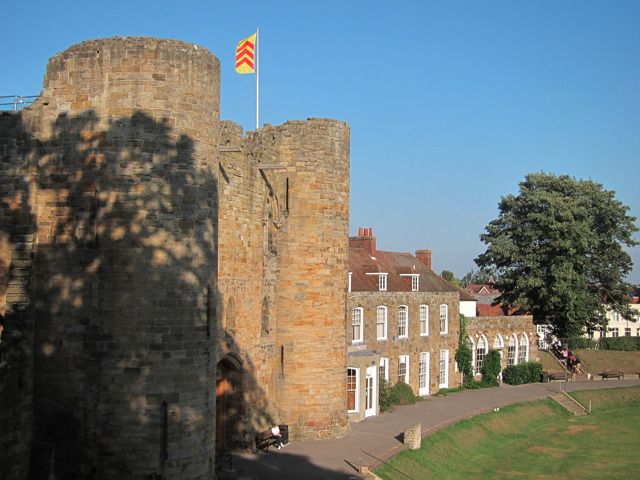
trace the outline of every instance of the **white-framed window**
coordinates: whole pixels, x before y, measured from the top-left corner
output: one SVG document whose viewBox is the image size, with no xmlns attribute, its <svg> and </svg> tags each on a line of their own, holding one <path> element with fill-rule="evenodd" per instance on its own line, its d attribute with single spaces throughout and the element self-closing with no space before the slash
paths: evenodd
<svg viewBox="0 0 640 480">
<path fill-rule="evenodd" d="M 614 337 L 618 337 L 619 335 L 619 331 L 618 327 L 615 327 L 611 328 L 611 336 Z"/>
<path fill-rule="evenodd" d="M 420 276 L 419 274 L 415 274 L 413 275 L 412 276 L 412 291 L 417 292 L 415 291 L 419 291 L 419 282 Z"/>
<path fill-rule="evenodd" d="M 499 334 L 497 334 L 494 339 L 493 345 L 493 349 L 499 352 L 501 368 L 502 368 L 503 360 L 503 354 L 504 344 L 503 337 Z"/>
<path fill-rule="evenodd" d="M 404 305 L 398 306 L 398 336 L 401 338 L 408 338 L 408 307 Z"/>
<path fill-rule="evenodd" d="M 385 357 L 381 357 L 379 361 L 379 367 L 378 371 L 379 375 L 379 382 L 381 385 L 383 381 L 389 382 L 389 359 Z"/>
<path fill-rule="evenodd" d="M 482 365 L 483 367 L 484 358 L 488 350 L 487 341 L 483 334 L 481 335 L 476 345 L 475 366 L 476 373 L 481 373 Z"/>
<path fill-rule="evenodd" d="M 402 382 L 408 384 L 409 384 L 409 355 L 400 355 L 398 362 L 398 377 L 397 375 L 398 382 Z"/>
<path fill-rule="evenodd" d="M 359 343 L 363 342 L 363 330 L 364 326 L 363 311 L 363 307 L 357 307 L 352 309 L 352 343 Z"/>
<path fill-rule="evenodd" d="M 449 354 L 449 350 L 440 350 L 439 357 L 439 388 L 448 388 L 448 372 Z"/>
<path fill-rule="evenodd" d="M 440 326 L 440 333 L 443 334 L 447 334 L 448 332 L 448 306 L 445 304 L 441 304 L 439 308 Z"/>
<path fill-rule="evenodd" d="M 387 289 L 387 274 L 385 273 L 380 273 L 378 276 L 378 285 L 379 291 L 386 291 Z"/>
<path fill-rule="evenodd" d="M 523 363 L 528 361 L 528 350 L 529 344 L 528 337 L 524 332 L 520 337 L 520 341 L 518 347 L 518 363 Z"/>
<path fill-rule="evenodd" d="M 630 327 L 626 327 L 625 330 L 625 336 L 631 336 L 631 329 Z"/>
<path fill-rule="evenodd" d="M 640 328 L 637 328 L 636 331 L 636 336 L 640 336 Z"/>
<path fill-rule="evenodd" d="M 429 395 L 429 362 L 430 352 L 420 352 L 419 357 L 419 386 L 418 394 L 421 396 Z"/>
<path fill-rule="evenodd" d="M 352 290 L 352 272 L 348 272 L 348 292 L 351 292 Z"/>
<path fill-rule="evenodd" d="M 347 407 L 349 412 L 357 412 L 359 408 L 359 369 L 355 368 L 347 368 Z"/>
<path fill-rule="evenodd" d="M 507 355 L 507 366 L 515 365 L 517 357 L 516 358 L 517 350 L 517 340 L 514 333 L 512 334 L 509 339 Z"/>
<path fill-rule="evenodd" d="M 419 309 L 420 319 L 420 336 L 429 336 L 429 310 L 428 305 L 420 305 Z"/>
<path fill-rule="evenodd" d="M 376 320 L 377 340 L 387 340 L 387 306 L 378 306 L 376 310 Z"/>
</svg>

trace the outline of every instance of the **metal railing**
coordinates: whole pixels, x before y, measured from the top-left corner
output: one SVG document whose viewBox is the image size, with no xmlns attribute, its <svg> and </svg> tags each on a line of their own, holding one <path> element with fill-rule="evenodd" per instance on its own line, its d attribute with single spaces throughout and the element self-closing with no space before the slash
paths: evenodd
<svg viewBox="0 0 640 480">
<path fill-rule="evenodd" d="M 0 111 L 18 111 L 23 109 L 31 105 L 36 98 L 38 98 L 38 95 L 27 96 L 11 95 L 6 96 L 0 96 Z"/>
</svg>

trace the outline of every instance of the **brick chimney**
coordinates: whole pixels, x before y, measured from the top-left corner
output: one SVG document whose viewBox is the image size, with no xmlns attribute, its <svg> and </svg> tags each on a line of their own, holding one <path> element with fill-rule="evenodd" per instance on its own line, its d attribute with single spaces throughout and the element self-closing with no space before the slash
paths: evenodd
<svg viewBox="0 0 640 480">
<path fill-rule="evenodd" d="M 359 227 L 358 232 L 358 236 L 349 238 L 349 246 L 356 248 L 363 248 L 367 250 L 371 257 L 375 257 L 377 252 L 376 247 L 376 240 L 373 234 L 372 228 Z"/>
<path fill-rule="evenodd" d="M 432 270 L 432 251 L 427 249 L 423 249 L 421 250 L 416 250 L 415 255 L 419 262 L 420 261 L 428 270 Z"/>
</svg>

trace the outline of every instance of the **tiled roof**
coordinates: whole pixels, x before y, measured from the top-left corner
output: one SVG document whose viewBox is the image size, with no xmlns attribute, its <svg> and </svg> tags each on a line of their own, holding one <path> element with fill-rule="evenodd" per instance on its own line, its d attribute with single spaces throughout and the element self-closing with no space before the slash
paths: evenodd
<svg viewBox="0 0 640 480">
<path fill-rule="evenodd" d="M 479 284 L 469 284 L 464 288 L 473 294 L 488 295 L 496 295 L 500 294 L 499 290 L 495 289 L 491 285 Z"/>
<path fill-rule="evenodd" d="M 400 275 L 419 274 L 419 291 L 426 292 L 458 292 L 458 289 L 427 268 L 411 254 L 407 253 L 383 251 L 377 250 L 374 257 L 370 256 L 368 248 L 349 246 L 349 270 L 352 274 L 351 281 L 351 291 L 378 291 L 378 275 L 366 275 L 375 272 L 387 273 L 387 291 L 412 291 L 411 277 Z"/>
</svg>

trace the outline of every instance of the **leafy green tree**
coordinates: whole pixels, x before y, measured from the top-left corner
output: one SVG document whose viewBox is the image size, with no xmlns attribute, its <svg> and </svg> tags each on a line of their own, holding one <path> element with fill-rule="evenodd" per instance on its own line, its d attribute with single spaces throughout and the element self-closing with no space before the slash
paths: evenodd
<svg viewBox="0 0 640 480">
<path fill-rule="evenodd" d="M 485 356 L 481 370 L 482 378 L 482 384 L 486 386 L 498 386 L 498 377 L 501 371 L 501 362 L 502 358 L 500 354 L 497 350 L 490 350 Z"/>
<path fill-rule="evenodd" d="M 461 285 L 465 287 L 470 284 L 492 284 L 496 282 L 498 277 L 496 273 L 492 269 L 486 268 L 482 268 L 476 271 L 473 270 L 465 274 L 460 281 Z"/>
<path fill-rule="evenodd" d="M 628 215 L 628 207 L 614 198 L 615 192 L 604 190 L 603 186 L 590 180 L 577 180 L 572 177 L 542 173 L 528 174 L 520 186 L 520 194 L 504 196 L 500 201 L 498 218 L 490 222 L 481 238 L 488 248 L 475 261 L 482 268 L 494 268 L 498 274 L 495 286 L 502 292 L 498 300 L 501 304 L 516 307 L 519 311 L 532 313 L 537 323 L 549 323 L 554 326 L 555 333 L 564 336 L 580 335 L 584 327 L 595 327 L 606 324 L 605 311 L 609 308 L 629 316 L 628 297 L 631 286 L 623 280 L 632 268 L 632 260 L 623 247 L 638 244 L 631 236 L 637 231 L 634 217 Z"/>
<path fill-rule="evenodd" d="M 452 271 L 444 270 L 441 273 L 441 277 L 445 280 L 453 285 L 458 286 L 460 286 L 460 280 L 456 278 Z"/>
</svg>

